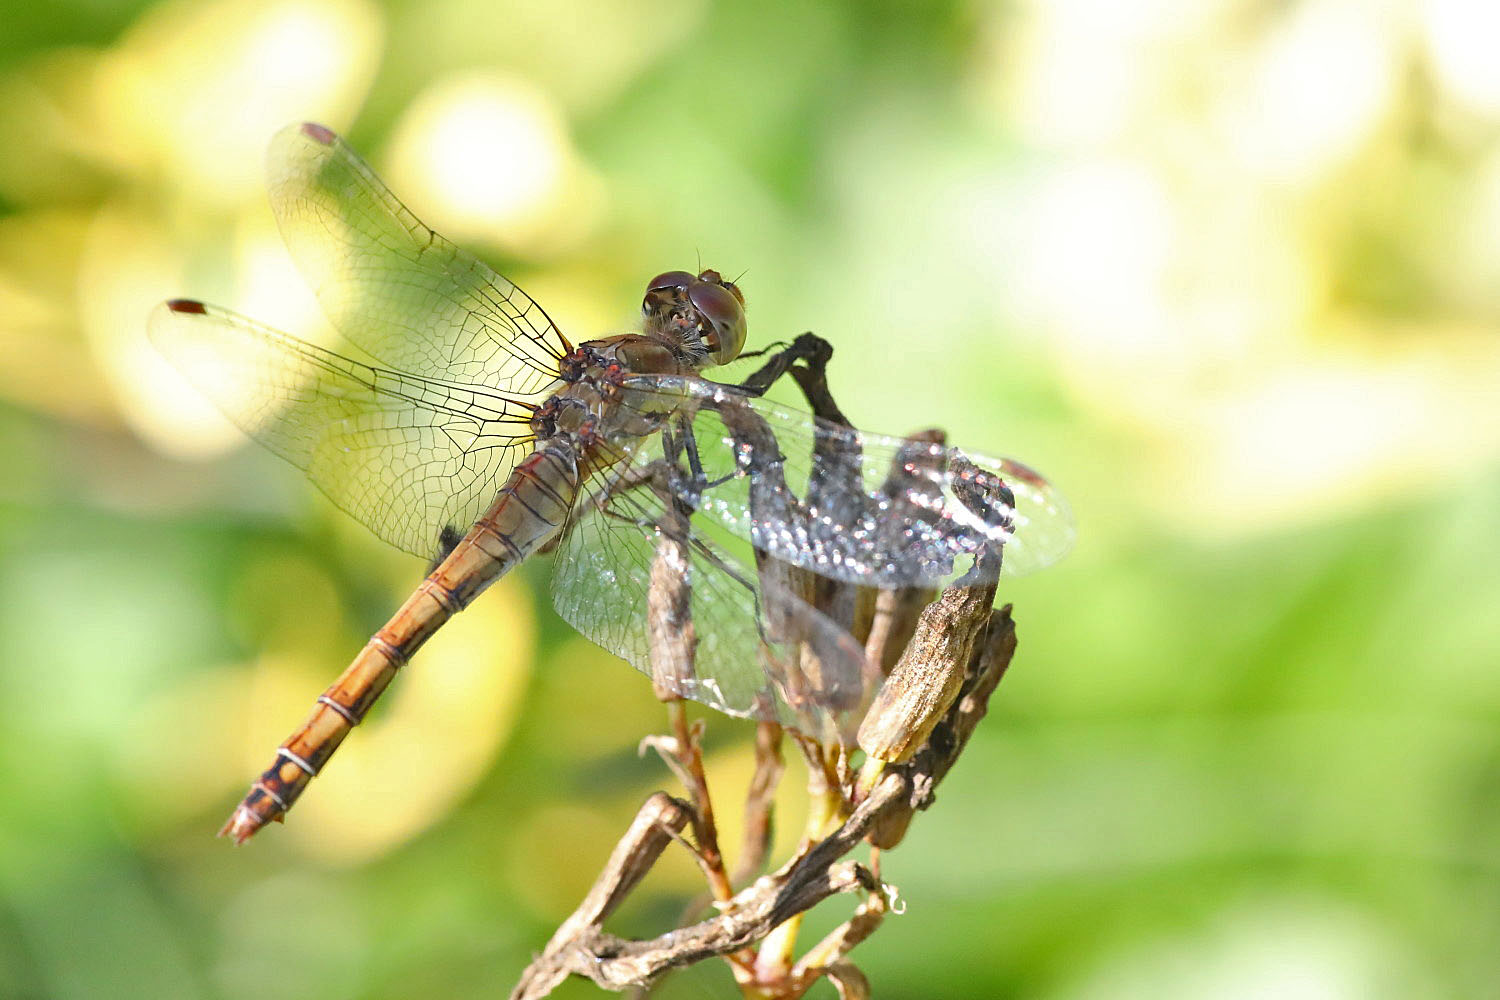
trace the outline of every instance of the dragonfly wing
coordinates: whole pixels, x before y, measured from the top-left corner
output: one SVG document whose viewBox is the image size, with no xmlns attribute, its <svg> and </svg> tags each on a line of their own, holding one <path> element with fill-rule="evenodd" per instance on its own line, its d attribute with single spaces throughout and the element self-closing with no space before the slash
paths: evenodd
<svg viewBox="0 0 1500 1000">
<path fill-rule="evenodd" d="M 558 362 L 570 347 L 538 303 L 490 267 L 421 223 L 343 140 L 322 126 L 309 123 L 285 128 L 273 138 L 268 154 L 268 184 L 271 205 L 289 250 L 332 321 L 345 337 L 382 363 L 398 369 L 428 372 L 526 395 L 537 393 L 557 377 Z"/>
<path fill-rule="evenodd" d="M 811 606 L 781 574 L 733 554 L 710 522 L 702 529 L 668 490 L 648 478 L 652 466 L 639 466 L 597 487 L 578 507 L 579 517 L 566 534 L 554 571 L 553 594 L 557 612 L 582 634 L 650 676 L 659 694 L 689 698 L 731 715 L 772 720 L 817 738 L 849 740 L 882 677 L 861 646 L 844 628 Z"/>
<path fill-rule="evenodd" d="M 484 511 L 517 462 L 531 450 L 528 403 L 476 386 L 423 378 L 398 371 L 364 365 L 222 309 L 185 299 L 159 305 L 150 318 L 149 333 L 157 348 L 249 436 L 303 470 L 332 501 L 392 545 L 429 559 L 438 550 L 443 530 L 464 529 Z"/>
<path fill-rule="evenodd" d="M 1070 548 L 1075 531 L 1072 516 L 1060 492 L 1032 469 L 1015 460 L 982 456 L 928 440 L 902 439 L 857 431 L 701 379 L 672 376 L 632 376 L 629 387 L 671 397 L 689 412 L 703 486 L 695 500 L 699 513 L 774 558 L 833 579 L 877 587 L 945 585 L 962 572 L 994 573 L 1000 565 L 1010 574 L 1032 573 L 1058 560 Z"/>
</svg>

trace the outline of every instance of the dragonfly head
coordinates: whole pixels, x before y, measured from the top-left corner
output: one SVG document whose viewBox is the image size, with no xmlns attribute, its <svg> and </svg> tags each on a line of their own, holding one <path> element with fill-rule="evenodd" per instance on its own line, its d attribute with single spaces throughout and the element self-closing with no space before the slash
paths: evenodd
<svg viewBox="0 0 1500 1000">
<path fill-rule="evenodd" d="M 734 282 L 726 280 L 717 271 L 705 270 L 696 275 L 684 271 L 670 271 L 657 276 L 648 285 L 642 308 L 649 327 L 670 339 L 679 341 L 682 347 L 704 358 L 704 365 L 722 365 L 733 361 L 743 348 L 747 330 L 743 294 Z"/>
</svg>

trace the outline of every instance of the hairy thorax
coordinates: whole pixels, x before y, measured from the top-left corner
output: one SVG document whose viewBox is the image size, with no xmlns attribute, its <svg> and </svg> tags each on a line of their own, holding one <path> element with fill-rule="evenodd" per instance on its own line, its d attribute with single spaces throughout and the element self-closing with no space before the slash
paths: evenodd
<svg viewBox="0 0 1500 1000">
<path fill-rule="evenodd" d="M 550 396 L 531 421 L 540 443 L 567 441 L 587 471 L 613 465 L 627 449 L 620 448 L 627 440 L 651 435 L 678 406 L 671 394 L 632 387 L 627 380 L 633 375 L 693 375 L 699 366 L 672 345 L 654 337 L 630 334 L 586 342 L 569 354 L 560 367 L 563 387 Z"/>
</svg>

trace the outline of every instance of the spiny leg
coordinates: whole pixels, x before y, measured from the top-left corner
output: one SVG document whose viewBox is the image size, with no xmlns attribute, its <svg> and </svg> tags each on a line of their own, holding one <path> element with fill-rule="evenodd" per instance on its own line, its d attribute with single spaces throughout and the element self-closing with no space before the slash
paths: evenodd
<svg viewBox="0 0 1500 1000">
<path fill-rule="evenodd" d="M 748 395 L 757 396 L 761 395 L 796 363 L 801 362 L 821 372 L 834 352 L 832 346 L 825 340 L 810 332 L 805 332 L 779 350 L 744 354 L 742 358 L 756 357 L 760 354 L 769 354 L 769 359 L 758 369 L 739 384 L 738 388 Z"/>
</svg>

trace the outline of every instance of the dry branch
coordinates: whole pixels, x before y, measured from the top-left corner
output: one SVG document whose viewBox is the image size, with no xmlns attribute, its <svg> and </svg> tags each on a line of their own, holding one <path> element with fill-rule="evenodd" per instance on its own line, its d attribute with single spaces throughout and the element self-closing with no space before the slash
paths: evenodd
<svg viewBox="0 0 1500 1000">
<path fill-rule="evenodd" d="M 646 802 L 581 908 L 564 923 L 542 954 L 528 968 L 511 996 L 515 1000 L 545 996 L 568 974 L 583 976 L 612 991 L 651 983 L 668 970 L 741 949 L 760 940 L 785 921 L 837 893 L 860 891 L 877 894 L 884 886 L 866 866 L 842 858 L 880 825 L 909 822 L 913 812 L 931 805 L 937 785 L 953 766 L 986 710 L 989 697 L 1005 671 L 1016 644 L 1009 606 L 991 612 L 984 640 L 971 659 L 963 690 L 921 749 L 906 763 L 888 767 L 846 821 L 779 871 L 762 878 L 730 899 L 720 915 L 648 940 L 626 940 L 604 931 L 599 925 L 658 856 L 671 836 L 689 825 L 688 806 L 660 793 Z M 850 996 L 862 996 L 861 977 L 839 958 L 869 933 L 852 921 L 840 931 L 844 938 L 829 949 L 828 963 L 793 970 L 799 981 L 833 974 Z"/>
</svg>

